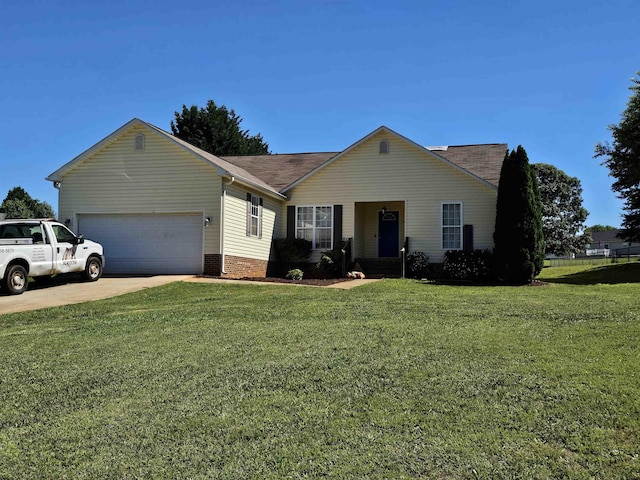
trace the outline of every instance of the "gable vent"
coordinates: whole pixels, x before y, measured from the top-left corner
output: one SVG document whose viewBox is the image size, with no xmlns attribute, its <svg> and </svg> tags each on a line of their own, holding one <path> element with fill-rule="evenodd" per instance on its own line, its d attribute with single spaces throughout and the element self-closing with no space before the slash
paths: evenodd
<svg viewBox="0 0 640 480">
<path fill-rule="evenodd" d="M 381 140 L 379 146 L 379 153 L 381 154 L 385 154 L 389 153 L 389 144 L 388 140 Z"/>
<path fill-rule="evenodd" d="M 134 144 L 135 146 L 135 150 L 144 150 L 145 146 L 145 136 L 142 134 L 138 134 L 135 138 Z"/>
</svg>

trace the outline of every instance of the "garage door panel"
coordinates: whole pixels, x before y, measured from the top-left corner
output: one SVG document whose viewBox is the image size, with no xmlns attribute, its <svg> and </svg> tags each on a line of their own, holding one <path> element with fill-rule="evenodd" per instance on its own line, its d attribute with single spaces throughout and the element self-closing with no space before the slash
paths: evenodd
<svg viewBox="0 0 640 480">
<path fill-rule="evenodd" d="M 203 264 L 203 225 L 202 214 L 106 215 L 78 215 L 78 230 L 86 237 L 101 243 L 104 247 L 106 260 L 105 273 L 110 274 L 197 274 L 202 272 Z"/>
</svg>

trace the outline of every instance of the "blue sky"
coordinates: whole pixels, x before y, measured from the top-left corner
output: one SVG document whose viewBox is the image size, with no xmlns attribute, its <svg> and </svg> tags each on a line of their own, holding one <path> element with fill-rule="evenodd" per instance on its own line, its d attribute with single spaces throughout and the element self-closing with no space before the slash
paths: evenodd
<svg viewBox="0 0 640 480">
<path fill-rule="evenodd" d="M 584 206 L 591 212 L 586 224 L 620 224 L 622 204 L 611 191 L 608 172 L 593 155 L 594 143 L 611 139 L 607 125 L 617 123 L 629 97 L 632 78 L 640 68 L 640 3 L 636 0 L 447 1 L 309 0 L 186 1 L 142 0 L 100 2 L 63 0 L 2 2 L 0 32 L 0 200 L 17 184 L 57 209 L 57 191 L 43 178 L 136 116 L 169 131 L 174 114 L 183 104 L 203 106 L 209 98 L 236 111 L 251 134 L 261 133 L 274 153 L 342 150 L 383 124 L 422 145 L 450 145 L 506 142 L 512 149 L 521 144 L 527 151 L 531 163 L 550 163 L 582 181 Z"/>
</svg>

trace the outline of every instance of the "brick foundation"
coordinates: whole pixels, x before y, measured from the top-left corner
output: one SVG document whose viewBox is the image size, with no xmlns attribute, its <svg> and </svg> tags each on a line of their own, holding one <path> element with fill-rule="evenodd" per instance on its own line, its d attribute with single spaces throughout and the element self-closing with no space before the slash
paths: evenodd
<svg viewBox="0 0 640 480">
<path fill-rule="evenodd" d="M 219 276 L 221 272 L 221 254 L 204 254 L 204 274 L 212 276 Z"/>
<path fill-rule="evenodd" d="M 225 257 L 225 268 L 226 272 L 224 275 L 221 270 L 221 254 L 205 254 L 204 263 L 205 263 L 204 270 L 205 275 L 219 276 L 225 278 L 263 277 L 267 276 L 268 261 L 227 255 Z"/>
</svg>

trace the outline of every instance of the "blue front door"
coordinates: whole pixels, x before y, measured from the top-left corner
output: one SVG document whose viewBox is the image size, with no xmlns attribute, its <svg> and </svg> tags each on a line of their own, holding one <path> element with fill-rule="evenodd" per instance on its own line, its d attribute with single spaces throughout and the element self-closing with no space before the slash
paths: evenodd
<svg viewBox="0 0 640 480">
<path fill-rule="evenodd" d="M 378 257 L 399 257 L 399 211 L 390 211 L 384 212 L 380 211 L 379 213 L 378 226 Z"/>
</svg>

